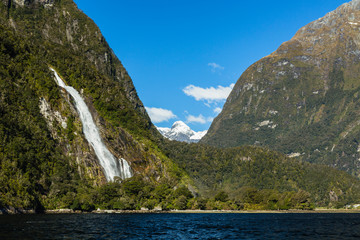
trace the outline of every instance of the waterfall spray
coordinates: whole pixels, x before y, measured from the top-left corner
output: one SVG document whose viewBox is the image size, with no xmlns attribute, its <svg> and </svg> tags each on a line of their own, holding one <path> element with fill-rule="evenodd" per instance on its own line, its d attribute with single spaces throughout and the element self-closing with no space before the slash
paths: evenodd
<svg viewBox="0 0 360 240">
<path fill-rule="evenodd" d="M 78 112 L 83 126 L 83 130 L 85 137 L 90 144 L 94 150 L 97 157 L 104 171 L 105 176 L 108 181 L 112 181 L 115 177 L 119 177 L 122 179 L 130 178 L 132 176 L 131 169 L 128 163 L 124 158 L 116 159 L 113 155 L 108 149 L 103 142 L 100 135 L 99 131 L 85 102 L 80 95 L 77 90 L 72 87 L 65 84 L 54 69 L 50 68 L 54 73 L 56 82 L 59 86 L 63 88 L 71 95 L 74 100 L 76 108 Z"/>
</svg>

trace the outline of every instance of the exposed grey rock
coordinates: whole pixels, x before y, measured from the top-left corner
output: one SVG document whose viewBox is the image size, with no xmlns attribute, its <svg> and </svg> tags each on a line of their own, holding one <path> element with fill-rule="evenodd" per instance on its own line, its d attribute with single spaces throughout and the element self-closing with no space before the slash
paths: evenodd
<svg viewBox="0 0 360 240">
<path fill-rule="evenodd" d="M 55 1 L 56 0 L 13 0 L 16 5 L 17 3 L 17 5 L 22 7 L 25 6 L 35 3 L 41 4 L 45 6 L 43 7 L 52 7 Z"/>
</svg>

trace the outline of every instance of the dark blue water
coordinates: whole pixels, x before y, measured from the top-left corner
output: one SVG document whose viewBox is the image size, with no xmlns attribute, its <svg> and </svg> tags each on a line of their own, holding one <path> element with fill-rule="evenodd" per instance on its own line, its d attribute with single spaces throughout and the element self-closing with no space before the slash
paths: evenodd
<svg viewBox="0 0 360 240">
<path fill-rule="evenodd" d="M 209 214 L 202 214 L 75 214 L 33 215 L 0 216 L 0 239 L 337 239 L 360 239 L 360 214 L 323 214 L 317 213 L 309 214 Z"/>
</svg>

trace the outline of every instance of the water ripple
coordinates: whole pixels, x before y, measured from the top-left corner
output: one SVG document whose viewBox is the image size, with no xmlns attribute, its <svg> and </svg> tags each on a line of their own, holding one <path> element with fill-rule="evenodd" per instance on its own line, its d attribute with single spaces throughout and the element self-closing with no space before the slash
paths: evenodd
<svg viewBox="0 0 360 240">
<path fill-rule="evenodd" d="M 180 239 L 296 239 L 360 239 L 360 214 L 322 214 L 316 213 L 310 214 L 187 214 L 175 214 L 65 214 L 0 216 L 0 239 Z"/>
</svg>

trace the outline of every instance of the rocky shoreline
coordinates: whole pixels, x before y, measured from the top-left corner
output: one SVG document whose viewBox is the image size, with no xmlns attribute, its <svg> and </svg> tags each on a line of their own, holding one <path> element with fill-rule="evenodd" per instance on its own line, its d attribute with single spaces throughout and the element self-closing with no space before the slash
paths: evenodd
<svg viewBox="0 0 360 240">
<path fill-rule="evenodd" d="M 28 214 L 35 214 L 39 213 L 44 214 L 90 214 L 88 213 L 97 214 L 136 214 L 159 213 L 219 213 L 276 213 L 280 214 L 291 213 L 360 213 L 360 209 L 326 209 L 304 210 L 165 210 L 105 210 L 100 210 L 100 209 L 89 212 L 83 212 L 78 210 L 66 209 L 45 210 L 42 212 L 37 212 L 33 209 L 29 210 L 10 208 L 12 207 L 8 208 L 0 209 L 0 215 Z"/>
</svg>

